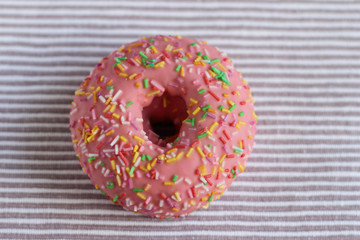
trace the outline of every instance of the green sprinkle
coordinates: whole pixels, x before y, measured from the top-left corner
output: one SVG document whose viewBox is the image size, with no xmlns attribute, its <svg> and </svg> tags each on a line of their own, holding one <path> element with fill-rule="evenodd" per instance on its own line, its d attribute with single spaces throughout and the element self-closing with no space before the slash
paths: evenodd
<svg viewBox="0 0 360 240">
<path fill-rule="evenodd" d="M 236 108 L 236 106 L 238 105 L 234 104 L 229 108 L 229 111 L 231 111 Z"/>
<path fill-rule="evenodd" d="M 209 55 L 204 55 L 202 58 L 205 60 L 209 60 L 211 59 L 207 56 Z"/>
<path fill-rule="evenodd" d="M 154 42 L 154 38 L 151 38 L 149 42 L 152 43 Z"/>
<path fill-rule="evenodd" d="M 226 83 L 226 84 L 230 86 L 232 84 L 225 78 L 227 77 L 224 76 L 220 77 L 220 79 L 221 80 Z"/>
<path fill-rule="evenodd" d="M 218 108 L 220 110 L 222 110 L 224 108 L 221 104 Z"/>
<path fill-rule="evenodd" d="M 154 67 L 156 65 L 152 63 L 148 65 L 146 65 L 147 68 L 152 67 Z"/>
<path fill-rule="evenodd" d="M 90 162 L 91 163 L 94 159 L 95 161 L 96 157 L 90 157 L 89 159 L 88 157 L 88 162 Z"/>
<path fill-rule="evenodd" d="M 171 142 L 169 144 L 173 146 L 175 144 Z"/>
<path fill-rule="evenodd" d="M 204 89 L 202 89 L 197 92 L 200 94 L 201 94 L 205 92 L 207 90 Z"/>
<path fill-rule="evenodd" d="M 113 64 L 113 68 L 115 68 L 118 63 L 114 63 L 116 64 Z"/>
<path fill-rule="evenodd" d="M 194 42 L 188 45 L 192 46 L 197 45 L 197 44 L 198 43 Z"/>
<path fill-rule="evenodd" d="M 212 64 L 221 60 L 218 58 L 217 58 L 212 60 L 208 63 L 211 64 Z"/>
<path fill-rule="evenodd" d="M 186 119 L 185 120 L 185 121 L 190 122 L 193 120 L 188 118 Z"/>
<path fill-rule="evenodd" d="M 143 58 L 148 59 L 148 55 L 147 57 L 141 50 L 139 53 L 139 56 L 140 54 Z"/>
<path fill-rule="evenodd" d="M 100 191 L 102 194 L 102 195 L 106 196 L 106 193 L 104 191 L 100 190 Z"/>
<path fill-rule="evenodd" d="M 148 161 L 151 161 L 152 159 L 149 155 L 145 155 Z"/>
<path fill-rule="evenodd" d="M 156 61 L 156 59 L 153 59 L 149 60 L 149 62 L 155 63 Z"/>
<path fill-rule="evenodd" d="M 118 200 L 119 196 L 117 195 L 116 194 L 112 201 L 115 202 Z"/>
<path fill-rule="evenodd" d="M 208 113 L 206 111 L 202 116 L 201 118 L 203 119 L 206 118 L 206 117 Z"/>
<path fill-rule="evenodd" d="M 114 183 L 113 182 L 109 182 L 109 184 L 105 186 L 109 189 L 112 189 L 114 187 Z"/>
<path fill-rule="evenodd" d="M 211 144 L 208 144 L 208 147 L 211 148 Z"/>
<path fill-rule="evenodd" d="M 201 52 L 197 52 L 197 55 L 200 56 L 201 56 Z"/>
<path fill-rule="evenodd" d="M 236 177 L 236 173 L 234 173 L 232 177 L 235 178 Z"/>
<path fill-rule="evenodd" d="M 155 46 L 151 45 L 148 47 L 146 48 L 151 48 Z"/>
<path fill-rule="evenodd" d="M 106 163 L 102 162 L 100 164 L 102 167 L 106 165 L 104 164 Z"/>
<path fill-rule="evenodd" d="M 201 109 L 203 110 L 201 111 L 205 111 L 211 107 L 209 104 L 207 105 Z"/>
<path fill-rule="evenodd" d="M 209 202 L 212 201 L 213 197 L 213 193 L 208 199 Z"/>
<path fill-rule="evenodd" d="M 235 174 L 233 173 L 235 173 L 234 169 L 231 169 L 231 173 Z"/>
<path fill-rule="evenodd" d="M 207 134 L 205 131 L 205 133 L 198 135 L 197 138 L 200 139 L 208 135 Z"/>
<path fill-rule="evenodd" d="M 172 179 L 173 183 L 174 182 L 177 180 L 178 176 L 176 175 L 174 175 Z"/>
<path fill-rule="evenodd" d="M 175 141 L 174 140 L 175 143 L 179 141 L 180 139 L 180 137 L 177 137 Z"/>
<path fill-rule="evenodd" d="M 145 156 L 146 155 L 142 154 L 141 159 L 143 162 L 145 160 Z"/>
<path fill-rule="evenodd" d="M 239 116 L 243 116 L 244 114 L 243 110 L 242 112 L 239 113 Z"/>
<path fill-rule="evenodd" d="M 188 58 L 186 56 L 182 56 L 182 60 L 183 59 L 187 60 Z"/>
<path fill-rule="evenodd" d="M 144 87 L 145 89 L 148 88 L 149 84 L 148 86 L 148 78 L 145 78 L 144 81 Z"/>
<path fill-rule="evenodd" d="M 132 166 L 129 172 L 129 175 L 133 175 L 133 173 L 135 169 L 135 168 L 136 167 Z"/>
<path fill-rule="evenodd" d="M 122 63 L 120 62 L 127 59 L 127 57 L 118 57 L 120 58 L 115 58 L 115 61 L 118 63 Z"/>
<path fill-rule="evenodd" d="M 130 102 L 127 102 L 126 107 L 127 108 L 132 104 L 134 103 L 132 101 L 128 101 Z"/>
<path fill-rule="evenodd" d="M 194 116 L 191 120 L 191 126 L 194 127 L 195 125 L 195 118 Z"/>
<path fill-rule="evenodd" d="M 217 74 L 219 74 L 224 73 L 222 71 L 213 66 L 211 68 L 212 72 L 213 71 Z"/>
<path fill-rule="evenodd" d="M 134 187 L 133 192 L 143 192 L 146 190 L 139 188 L 135 188 Z"/>
<path fill-rule="evenodd" d="M 145 58 L 142 58 L 142 62 L 145 67 L 147 64 Z"/>
<path fill-rule="evenodd" d="M 107 86 L 107 89 L 113 89 L 115 87 L 113 86 Z"/>
<path fill-rule="evenodd" d="M 180 70 L 181 66 L 180 64 L 176 67 L 175 71 L 176 69 L 176 73 L 177 72 Z"/>
</svg>

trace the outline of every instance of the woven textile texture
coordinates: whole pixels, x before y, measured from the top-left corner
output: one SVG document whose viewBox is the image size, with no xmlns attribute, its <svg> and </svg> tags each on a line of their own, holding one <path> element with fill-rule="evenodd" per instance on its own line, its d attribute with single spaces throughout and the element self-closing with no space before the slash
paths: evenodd
<svg viewBox="0 0 360 240">
<path fill-rule="evenodd" d="M 221 1 L 195 1 L 191 0 L 173 1 L 120 0 L 96 1 L 0 0 L 0 239 L 272 239 L 360 239 L 360 1 L 267 1 L 263 2 L 227 0 Z M 69 112 L 74 92 L 84 78 L 99 60 L 122 44 L 155 34 L 188 36 L 207 41 L 227 53 L 249 84 L 256 102 L 255 107 L 259 120 L 254 151 L 248 162 L 247 167 L 221 199 L 213 202 L 208 210 L 199 210 L 185 218 L 163 221 L 153 219 L 122 210 L 103 197 L 82 171 L 73 150 L 68 126 Z"/>
</svg>

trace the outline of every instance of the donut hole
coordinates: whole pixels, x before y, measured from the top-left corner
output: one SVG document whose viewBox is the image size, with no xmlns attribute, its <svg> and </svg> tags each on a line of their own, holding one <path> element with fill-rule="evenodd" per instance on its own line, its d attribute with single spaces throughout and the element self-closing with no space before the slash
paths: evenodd
<svg viewBox="0 0 360 240">
<path fill-rule="evenodd" d="M 179 134 L 182 123 L 188 116 L 185 101 L 179 96 L 172 96 L 165 92 L 162 96 L 154 98 L 150 105 L 144 107 L 142 112 L 143 118 L 143 128 L 149 139 L 151 141 L 155 144 L 163 147 L 167 144 L 175 141 Z"/>
</svg>

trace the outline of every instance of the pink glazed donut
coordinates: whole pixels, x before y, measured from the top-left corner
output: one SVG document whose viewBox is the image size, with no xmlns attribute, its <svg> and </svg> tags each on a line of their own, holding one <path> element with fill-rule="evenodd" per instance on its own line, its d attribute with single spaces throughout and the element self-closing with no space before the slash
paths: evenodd
<svg viewBox="0 0 360 240">
<path fill-rule="evenodd" d="M 158 35 L 154 37 L 145 37 L 135 42 L 124 45 L 100 61 L 90 75 L 86 77 L 76 92 L 70 113 L 70 126 L 74 148 L 83 169 L 88 175 L 97 189 L 113 202 L 131 211 L 162 219 L 184 216 L 200 208 L 208 208 L 210 203 L 221 196 L 239 174 L 244 171 L 246 161 L 253 149 L 257 118 L 254 112 L 254 102 L 249 88 L 225 54 L 205 42 L 186 37 Z"/>
</svg>

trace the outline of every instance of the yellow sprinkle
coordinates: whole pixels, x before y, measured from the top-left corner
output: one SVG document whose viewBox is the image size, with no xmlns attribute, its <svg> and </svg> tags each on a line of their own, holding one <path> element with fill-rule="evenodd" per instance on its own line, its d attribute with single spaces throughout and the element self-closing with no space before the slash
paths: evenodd
<svg viewBox="0 0 360 240">
<path fill-rule="evenodd" d="M 256 121 L 257 121 L 257 116 L 253 110 L 252 113 L 252 114 Z"/>
<path fill-rule="evenodd" d="M 90 128 L 88 124 L 85 122 L 84 124 L 85 128 Z"/>
<path fill-rule="evenodd" d="M 227 89 L 229 89 L 228 85 L 224 83 L 222 84 L 222 88 Z"/>
<path fill-rule="evenodd" d="M 106 85 L 110 85 L 113 81 L 113 79 L 110 79 L 107 83 Z"/>
<path fill-rule="evenodd" d="M 216 113 L 216 110 L 215 110 L 211 108 L 210 107 L 207 111 L 214 113 Z"/>
<path fill-rule="evenodd" d="M 167 51 L 172 51 L 173 47 L 172 45 L 168 44 L 165 49 Z"/>
<path fill-rule="evenodd" d="M 142 64 L 140 60 L 137 58 L 135 58 L 135 61 L 139 64 L 141 65 Z"/>
<path fill-rule="evenodd" d="M 98 103 L 97 102 L 97 97 L 95 92 L 93 92 L 93 96 L 94 104 Z"/>
<path fill-rule="evenodd" d="M 191 58 L 192 56 L 188 51 L 186 54 L 187 57 Z"/>
<path fill-rule="evenodd" d="M 184 77 L 185 76 L 184 67 L 181 67 L 180 74 L 181 77 Z"/>
<path fill-rule="evenodd" d="M 120 63 L 116 65 L 123 73 L 125 70 L 121 64 Z"/>
<path fill-rule="evenodd" d="M 158 51 L 155 46 L 151 46 L 153 47 L 151 48 L 154 52 L 155 54 L 159 52 Z"/>
<path fill-rule="evenodd" d="M 137 74 L 138 73 L 134 73 L 130 75 L 129 78 L 131 81 Z"/>
<path fill-rule="evenodd" d="M 213 176 L 216 174 L 217 166 L 214 166 L 212 173 L 212 177 Z"/>
<path fill-rule="evenodd" d="M 111 107 L 109 111 L 112 112 L 115 110 L 116 105 L 114 104 L 112 105 L 111 106 Z M 109 104 L 109 106 L 110 106 L 110 105 Z"/>
<path fill-rule="evenodd" d="M 139 155 L 139 152 L 135 152 L 133 159 L 133 163 L 135 163 Z"/>
<path fill-rule="evenodd" d="M 234 102 L 229 99 L 228 101 L 227 101 L 230 106 L 233 106 L 234 104 Z"/>
<path fill-rule="evenodd" d="M 250 135 L 249 134 L 248 139 L 252 139 L 254 137 Z"/>
<path fill-rule="evenodd" d="M 100 78 L 100 82 L 102 82 L 104 80 L 104 76 L 103 74 Z"/>
<path fill-rule="evenodd" d="M 173 52 L 176 52 L 174 53 L 181 51 L 183 51 L 183 48 L 177 48 L 179 49 L 174 49 Z"/>
<path fill-rule="evenodd" d="M 207 201 L 209 199 L 207 197 L 203 197 L 202 199 L 201 197 L 201 201 Z"/>
<path fill-rule="evenodd" d="M 113 170 L 117 169 L 115 167 L 115 161 L 113 160 L 111 160 L 111 165 Z"/>
<path fill-rule="evenodd" d="M 201 109 L 200 107 L 197 107 L 193 112 L 192 114 L 195 116 Z"/>
<path fill-rule="evenodd" d="M 121 118 L 120 117 L 118 114 L 114 113 L 111 115 L 117 119 Z"/>
<path fill-rule="evenodd" d="M 214 128 L 218 126 L 218 122 L 215 122 L 210 126 L 209 131 L 212 132 L 213 132 Z"/>
<path fill-rule="evenodd" d="M 199 146 L 197 146 L 196 149 L 201 157 L 204 158 L 205 158 L 205 155 Z"/>
<path fill-rule="evenodd" d="M 150 190 L 151 185 L 149 184 L 148 183 L 144 189 L 146 192 L 149 188 Z"/>
<path fill-rule="evenodd" d="M 193 152 L 193 148 L 191 147 L 186 154 L 187 159 L 189 156 L 190 158 L 191 153 Z"/>
<path fill-rule="evenodd" d="M 147 169 L 142 166 L 139 167 L 142 171 L 147 172 L 149 170 Z"/>
<path fill-rule="evenodd" d="M 111 130 L 104 135 L 108 136 L 110 135 L 113 134 L 114 130 L 113 129 Z"/>
<path fill-rule="evenodd" d="M 135 86 L 139 88 L 140 86 L 141 88 L 141 85 L 138 81 L 137 83 L 136 81 Z"/>
<path fill-rule="evenodd" d="M 127 78 L 128 76 L 128 74 L 124 73 L 120 73 L 118 74 L 120 77 L 124 77 Z"/>
<path fill-rule="evenodd" d="M 238 91 L 237 89 L 235 92 L 238 97 L 241 97 L 241 95 Z"/>
<path fill-rule="evenodd" d="M 108 105 L 103 111 L 103 113 L 105 113 L 109 111 L 111 107 L 111 105 Z"/>
<path fill-rule="evenodd" d="M 86 95 L 87 93 L 83 91 L 79 92 L 75 92 L 75 95 Z"/>
<path fill-rule="evenodd" d="M 141 46 L 144 44 L 142 43 L 136 43 L 129 45 L 132 47 L 136 47 Z"/>
<path fill-rule="evenodd" d="M 246 125 L 246 123 L 242 121 L 239 121 L 238 124 L 244 126 Z"/>
<path fill-rule="evenodd" d="M 156 90 L 156 91 L 150 93 L 145 96 L 150 97 L 157 94 L 161 92 L 160 90 Z"/>
<path fill-rule="evenodd" d="M 230 109 L 222 108 L 221 111 L 227 113 L 232 113 L 228 110 Z"/>
<path fill-rule="evenodd" d="M 165 61 L 162 61 L 156 64 L 155 65 L 154 67 L 157 68 L 163 68 L 165 64 Z"/>
<path fill-rule="evenodd" d="M 165 180 L 164 185 L 168 186 L 172 186 L 176 184 L 175 183 L 171 181 L 166 181 Z"/>
<path fill-rule="evenodd" d="M 180 152 L 176 157 L 177 160 L 181 159 L 184 154 L 184 152 Z"/>
<path fill-rule="evenodd" d="M 139 147 L 138 145 L 135 145 L 133 151 L 134 153 L 137 152 L 137 151 Z"/>
<path fill-rule="evenodd" d="M 101 87 L 98 86 L 94 92 L 97 93 L 101 90 Z"/>
<path fill-rule="evenodd" d="M 190 101 L 194 103 L 195 104 L 199 103 L 198 102 L 198 101 L 192 98 L 190 98 Z"/>
<path fill-rule="evenodd" d="M 172 207 L 174 208 L 171 209 L 177 212 L 180 210 L 177 208 Z"/>
<path fill-rule="evenodd" d="M 120 135 L 120 140 L 121 140 L 126 143 L 128 141 L 125 137 L 121 136 Z"/>
<path fill-rule="evenodd" d="M 144 143 L 146 141 L 140 137 L 136 135 L 135 134 L 133 138 L 138 141 L 140 142 L 140 144 Z"/>
<path fill-rule="evenodd" d="M 71 142 L 76 143 L 80 142 L 79 141 L 78 139 L 75 139 Z"/>
<path fill-rule="evenodd" d="M 112 98 L 110 96 L 105 103 L 107 106 L 112 100 Z"/>
<path fill-rule="evenodd" d="M 169 154 L 178 150 L 177 148 L 172 148 L 174 149 L 170 149 L 168 152 L 167 150 L 167 154 Z"/>
<path fill-rule="evenodd" d="M 156 165 L 157 159 L 158 158 L 154 158 L 154 159 L 149 166 L 154 167 L 155 163 Z"/>
<path fill-rule="evenodd" d="M 209 136 L 213 136 L 211 132 L 210 131 L 206 131 L 206 132 Z"/>
<path fill-rule="evenodd" d="M 243 148 L 243 146 L 242 141 L 239 141 L 239 146 L 242 150 Z"/>
<path fill-rule="evenodd" d="M 224 93 L 223 96 L 225 97 L 229 97 L 231 95 Z"/>
<path fill-rule="evenodd" d="M 194 206 L 196 204 L 195 201 L 191 200 L 190 199 L 189 204 Z"/>
<path fill-rule="evenodd" d="M 208 70 L 208 71 L 212 76 L 214 79 L 216 76 L 216 72 L 215 74 L 212 70 Z"/>
<path fill-rule="evenodd" d="M 223 154 L 220 159 L 219 161 L 220 165 L 224 160 L 226 156 L 226 154 Z"/>
<path fill-rule="evenodd" d="M 238 167 L 241 171 L 241 173 L 245 170 L 245 166 L 244 166 L 240 164 L 239 163 Z"/>
<path fill-rule="evenodd" d="M 118 186 L 121 186 L 121 180 L 119 175 L 116 175 L 116 179 L 117 179 Z"/>
<path fill-rule="evenodd" d="M 175 192 L 174 194 L 177 200 L 180 201 L 181 201 L 181 198 L 179 192 Z"/>
<path fill-rule="evenodd" d="M 166 163 L 170 163 L 178 160 L 174 157 L 172 158 L 168 159 L 167 158 Z"/>
<path fill-rule="evenodd" d="M 146 197 L 141 193 L 137 193 L 137 197 L 138 195 L 141 199 L 146 200 Z"/>
<path fill-rule="evenodd" d="M 222 70 L 226 72 L 227 70 L 220 62 L 216 62 L 216 63 Z"/>
<path fill-rule="evenodd" d="M 217 188 L 221 189 L 224 189 L 226 185 L 224 184 L 221 185 Z"/>
</svg>

